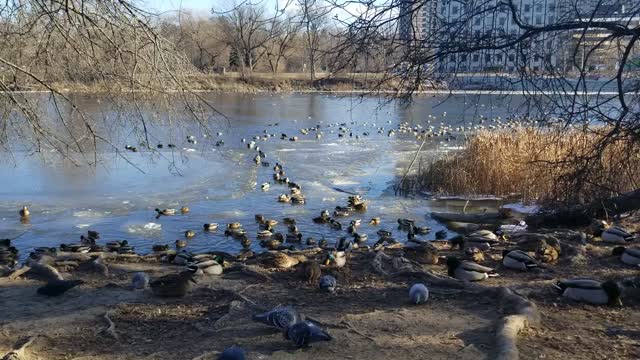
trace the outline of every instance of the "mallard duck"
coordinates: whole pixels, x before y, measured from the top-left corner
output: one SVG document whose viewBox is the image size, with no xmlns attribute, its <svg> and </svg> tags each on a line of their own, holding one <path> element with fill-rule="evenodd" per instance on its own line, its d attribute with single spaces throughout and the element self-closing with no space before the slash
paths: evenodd
<svg viewBox="0 0 640 360">
<path fill-rule="evenodd" d="M 253 241 L 246 236 L 243 236 L 240 240 L 240 242 L 244 249 L 245 248 L 249 248 L 251 246 L 252 242 Z"/>
<path fill-rule="evenodd" d="M 356 194 L 357 195 L 353 195 L 349 196 L 347 201 L 349 205 L 354 206 L 363 202 L 363 200 L 361 196 Z"/>
<path fill-rule="evenodd" d="M 274 238 L 269 239 L 265 240 L 264 240 L 260 242 L 260 245 L 270 250 L 278 250 L 278 249 L 281 245 L 282 242 Z"/>
<path fill-rule="evenodd" d="M 306 240 L 306 245 L 312 246 L 310 245 L 316 245 L 317 243 L 317 241 L 312 237 L 308 237 Z"/>
<path fill-rule="evenodd" d="M 212 275 L 219 275 L 223 273 L 222 259 L 220 257 L 208 260 L 202 260 L 189 265 L 194 266 L 199 269 L 197 270 L 205 274 Z"/>
<path fill-rule="evenodd" d="M 296 220 L 293 218 L 289 217 L 285 217 L 284 219 L 283 217 L 283 223 L 289 225 L 296 225 Z"/>
<path fill-rule="evenodd" d="M 503 250 L 503 259 L 502 263 L 505 267 L 510 268 L 516 270 L 520 270 L 524 271 L 539 267 L 536 260 L 525 252 L 518 250 Z"/>
<path fill-rule="evenodd" d="M 429 292 L 427 288 L 424 284 L 419 283 L 412 285 L 409 292 L 409 296 L 411 303 L 416 305 L 424 303 L 428 300 L 429 296 Z"/>
<path fill-rule="evenodd" d="M 446 239 L 446 238 L 448 234 L 447 230 L 443 230 L 445 229 L 441 230 L 440 230 L 435 233 L 435 239 L 437 240 L 441 240 Z"/>
<path fill-rule="evenodd" d="M 329 222 L 331 220 L 329 216 L 322 216 L 321 214 L 321 216 L 314 218 L 313 217 L 313 222 L 316 223 L 321 224 L 325 224 Z"/>
<path fill-rule="evenodd" d="M 273 235 L 271 231 L 267 230 L 260 230 L 262 231 L 258 231 L 257 236 L 259 238 L 264 238 L 262 239 L 269 238 Z"/>
<path fill-rule="evenodd" d="M 286 241 L 289 243 L 301 243 L 302 241 L 303 236 L 302 233 L 291 233 L 291 232 L 286 235 Z"/>
<path fill-rule="evenodd" d="M 619 227 L 610 227 L 602 232 L 601 237 L 602 241 L 615 244 L 623 244 L 621 245 L 627 244 L 635 240 L 636 238 L 623 228 Z"/>
<path fill-rule="evenodd" d="M 326 248 L 328 245 L 328 241 L 324 238 L 323 238 L 318 242 L 318 246 L 321 248 Z"/>
<path fill-rule="evenodd" d="M 338 251 L 349 252 L 354 248 L 354 244 L 352 240 L 345 237 L 340 237 L 342 238 L 339 238 L 335 245 L 335 249 Z"/>
<path fill-rule="evenodd" d="M 95 239 L 90 237 L 85 237 L 83 234 L 82 236 L 81 234 L 80 239 L 81 244 L 87 245 L 91 245 L 95 244 Z"/>
<path fill-rule="evenodd" d="M 183 248 L 187 246 L 187 241 L 182 239 L 179 239 L 175 241 L 175 247 L 178 248 Z"/>
<path fill-rule="evenodd" d="M 352 234 L 356 232 L 356 227 L 351 224 L 347 227 L 347 232 L 348 234 Z"/>
<path fill-rule="evenodd" d="M 369 221 L 370 226 L 371 225 L 376 226 L 380 224 L 381 222 L 381 221 L 380 217 L 375 217 L 373 218 Z"/>
<path fill-rule="evenodd" d="M 325 259 L 324 264 L 328 266 L 334 266 L 340 268 L 345 266 L 347 261 L 347 256 L 345 252 L 341 251 L 334 251 L 332 252 L 327 254 L 326 258 Z"/>
<path fill-rule="evenodd" d="M 277 172 L 281 171 L 282 170 L 282 166 L 280 164 L 276 162 L 276 163 L 273 168 L 274 171 Z"/>
<path fill-rule="evenodd" d="M 327 291 L 331 293 L 335 292 L 337 284 L 337 281 L 335 277 L 331 275 L 325 275 L 319 278 L 319 288 L 322 290 Z"/>
<path fill-rule="evenodd" d="M 182 206 L 180 210 L 182 214 L 185 214 L 190 212 L 190 208 L 186 206 Z"/>
<path fill-rule="evenodd" d="M 263 191 L 265 191 L 269 190 L 270 186 L 271 185 L 267 182 L 261 184 L 261 190 Z"/>
<path fill-rule="evenodd" d="M 116 251 L 121 247 L 127 246 L 129 245 L 127 240 L 123 240 L 121 241 L 115 241 L 107 242 L 106 245 L 110 252 L 111 251 Z"/>
<path fill-rule="evenodd" d="M 291 188 L 290 190 L 290 194 L 293 195 L 299 195 L 301 194 L 301 190 L 297 188 Z"/>
<path fill-rule="evenodd" d="M 337 207 L 335 211 L 334 209 L 333 216 L 336 217 L 346 217 L 350 216 L 350 212 L 343 209 L 338 209 Z"/>
<path fill-rule="evenodd" d="M 354 233 L 353 236 L 355 241 L 360 243 L 365 242 L 368 240 L 368 235 L 363 233 Z"/>
<path fill-rule="evenodd" d="M 175 255 L 171 261 L 173 264 L 180 265 L 187 265 L 195 260 L 193 254 L 185 250 L 182 250 L 176 254 Z"/>
<path fill-rule="evenodd" d="M 165 244 L 157 244 L 152 246 L 152 251 L 155 252 L 161 252 L 168 251 L 169 249 L 169 245 Z"/>
<path fill-rule="evenodd" d="M 151 281 L 149 285 L 154 295 L 161 297 L 184 297 L 190 288 L 190 282 L 197 283 L 193 277 L 193 276 L 198 270 L 198 268 L 194 266 L 189 266 L 186 271 L 181 272 L 177 274 L 169 274 Z"/>
<path fill-rule="evenodd" d="M 306 280 L 308 284 L 316 284 L 319 279 L 321 275 L 321 268 L 317 261 L 307 261 L 302 264 L 302 276 Z"/>
<path fill-rule="evenodd" d="M 350 225 L 356 228 L 360 227 L 361 225 L 361 219 L 355 219 L 350 222 Z"/>
<path fill-rule="evenodd" d="M 278 232 L 274 233 L 273 232 L 272 238 L 276 240 L 281 242 L 285 241 L 285 237 L 282 233 Z"/>
<path fill-rule="evenodd" d="M 295 204 L 305 204 L 306 201 L 304 196 L 300 194 L 295 194 L 290 197 L 291 201 Z"/>
<path fill-rule="evenodd" d="M 454 248 L 457 246 L 461 249 L 472 248 L 476 248 L 481 251 L 485 251 L 489 250 L 493 246 L 501 243 L 497 240 L 488 239 L 483 237 L 465 237 L 461 235 L 457 235 L 449 240 L 452 248 Z"/>
<path fill-rule="evenodd" d="M 367 202 L 363 202 L 358 204 L 353 205 L 355 211 L 361 212 L 365 212 L 367 209 Z"/>
<path fill-rule="evenodd" d="M 204 230 L 207 231 L 212 232 L 217 230 L 219 226 L 219 224 L 217 223 L 205 223 L 203 226 Z"/>
<path fill-rule="evenodd" d="M 234 238 L 235 239 L 240 239 L 244 236 L 246 235 L 246 230 L 242 229 L 234 229 L 232 230 L 225 230 L 225 236 L 230 236 Z"/>
<path fill-rule="evenodd" d="M 390 231 L 383 229 L 379 229 L 376 233 L 378 236 L 383 237 L 391 237 L 392 235 L 391 231 Z"/>
<path fill-rule="evenodd" d="M 88 237 L 93 239 L 95 240 L 100 238 L 100 236 L 99 232 L 91 230 L 88 230 L 87 233 Z"/>
<path fill-rule="evenodd" d="M 278 198 L 278 202 L 287 203 L 291 201 L 291 197 L 289 195 L 285 194 L 280 194 Z"/>
<path fill-rule="evenodd" d="M 169 216 L 176 215 L 177 212 L 176 209 L 170 208 L 165 209 L 161 210 L 158 208 L 156 208 L 155 211 L 156 211 L 158 215 L 162 215 Z"/>
<path fill-rule="evenodd" d="M 478 263 L 484 262 L 485 260 L 484 252 L 483 252 L 479 249 L 475 247 L 466 247 L 464 250 L 464 259 L 467 260 Z"/>
<path fill-rule="evenodd" d="M 548 262 L 552 262 L 556 261 L 561 253 L 561 249 L 559 240 L 552 236 L 548 236 L 537 234 L 520 234 L 511 238 L 516 241 L 516 248 L 525 252 L 530 252 L 535 253 L 539 261 Z"/>
<path fill-rule="evenodd" d="M 476 263 L 467 261 L 461 261 L 457 258 L 451 256 L 447 258 L 448 275 L 463 281 L 481 281 L 493 276 L 497 276 L 494 269 L 480 265 Z"/>
<path fill-rule="evenodd" d="M 242 228 L 242 224 L 238 222 L 234 222 L 232 223 L 228 223 L 227 225 L 227 229 L 230 230 L 235 230 L 240 229 Z"/>
<path fill-rule="evenodd" d="M 323 217 L 328 218 L 330 217 L 330 213 L 329 211 L 325 209 L 326 210 L 322 210 L 320 216 Z"/>
<path fill-rule="evenodd" d="M 415 221 L 411 219 L 401 218 L 400 217 L 397 221 L 399 225 L 400 228 L 405 229 L 411 229 L 414 227 L 415 223 Z"/>
<path fill-rule="evenodd" d="M 260 224 L 264 223 L 266 219 L 265 218 L 262 214 L 255 214 L 254 217 L 255 221 Z"/>
<path fill-rule="evenodd" d="M 281 307 L 277 307 L 264 313 L 253 315 L 252 318 L 255 321 L 262 323 L 279 330 L 285 330 L 293 324 L 301 321 L 302 317 L 293 307 L 289 306 L 283 306 Z"/>
<path fill-rule="evenodd" d="M 281 252 L 275 252 L 272 259 L 274 268 L 285 269 L 290 268 L 296 265 L 301 262 L 296 258 Z"/>
<path fill-rule="evenodd" d="M 640 248 L 627 248 L 620 246 L 613 248 L 612 255 L 619 256 L 621 261 L 626 264 L 631 265 L 640 265 Z"/>
<path fill-rule="evenodd" d="M 56 296 L 62 295 L 67 291 L 75 287 L 84 283 L 84 281 L 80 280 L 51 280 L 45 285 L 37 289 L 37 294 L 51 297 Z"/>
<path fill-rule="evenodd" d="M 558 290 L 562 292 L 562 295 L 576 301 L 597 305 L 602 305 L 606 304 L 622 306 L 621 296 L 622 294 L 622 289 L 619 284 L 611 280 L 605 282 L 601 282 L 591 279 L 573 279 L 569 280 L 559 281 L 555 286 Z"/>
<path fill-rule="evenodd" d="M 264 225 L 271 228 L 276 226 L 279 223 L 275 220 L 271 220 L 266 220 L 263 222 L 263 226 Z"/>
<path fill-rule="evenodd" d="M 303 320 L 292 325 L 285 331 L 285 338 L 292 341 L 297 347 L 305 347 L 314 342 L 327 341 L 332 340 L 332 337 L 325 331 L 313 323 L 307 320 Z"/>
<path fill-rule="evenodd" d="M 412 229 L 415 234 L 425 235 L 429 233 L 431 231 L 430 227 L 422 226 L 413 226 L 413 228 Z"/>
<path fill-rule="evenodd" d="M 196 236 L 196 232 L 192 230 L 186 230 L 184 234 L 185 236 L 185 238 L 192 238 Z"/>
<path fill-rule="evenodd" d="M 20 208 L 19 214 L 21 218 L 26 218 L 30 217 L 30 212 L 27 206 L 23 206 L 21 210 Z"/>
<path fill-rule="evenodd" d="M 425 245 L 408 244 L 403 248 L 404 254 L 406 258 L 421 264 L 434 265 L 438 263 L 439 259 L 439 253 L 437 249 L 430 244 L 423 244 Z"/>
<path fill-rule="evenodd" d="M 291 180 L 288 184 L 287 183 L 288 187 L 292 189 L 296 189 L 301 190 L 301 186 L 298 184 L 294 182 L 291 182 Z"/>
<path fill-rule="evenodd" d="M 329 222 L 331 227 L 335 230 L 341 230 L 342 228 L 342 224 L 339 222 L 333 219 L 330 219 Z"/>
</svg>

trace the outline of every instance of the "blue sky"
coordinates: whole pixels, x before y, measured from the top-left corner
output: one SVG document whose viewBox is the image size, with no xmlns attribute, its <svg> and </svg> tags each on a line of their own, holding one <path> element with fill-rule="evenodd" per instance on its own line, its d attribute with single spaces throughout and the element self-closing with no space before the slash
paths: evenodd
<svg viewBox="0 0 640 360">
<path fill-rule="evenodd" d="M 145 4 L 148 9 L 160 12 L 173 11 L 180 9 L 185 10 L 189 9 L 194 10 L 197 12 L 202 11 L 206 11 L 208 14 L 213 4 L 220 4 L 220 1 L 212 0 L 156 0 L 154 1 L 150 0 L 146 0 Z"/>
</svg>

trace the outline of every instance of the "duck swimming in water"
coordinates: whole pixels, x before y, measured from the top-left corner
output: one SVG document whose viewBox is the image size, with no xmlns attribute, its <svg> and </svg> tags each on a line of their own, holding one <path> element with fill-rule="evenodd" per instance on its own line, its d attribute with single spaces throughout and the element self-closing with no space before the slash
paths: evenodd
<svg viewBox="0 0 640 360">
<path fill-rule="evenodd" d="M 176 215 L 177 212 L 176 209 L 170 208 L 165 209 L 161 210 L 158 208 L 155 209 L 155 210 L 158 215 L 170 216 L 175 215 Z"/>
<path fill-rule="evenodd" d="M 23 206 L 21 210 L 19 212 L 20 217 L 23 218 L 29 218 L 30 216 L 30 212 L 27 206 Z"/>
</svg>

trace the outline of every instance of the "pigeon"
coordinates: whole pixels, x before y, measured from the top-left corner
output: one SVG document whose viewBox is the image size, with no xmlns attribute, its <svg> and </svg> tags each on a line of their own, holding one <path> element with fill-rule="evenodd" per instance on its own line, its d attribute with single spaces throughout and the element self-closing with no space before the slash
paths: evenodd
<svg viewBox="0 0 640 360">
<path fill-rule="evenodd" d="M 293 308 L 289 306 L 284 307 L 277 307 L 265 313 L 257 314 L 253 316 L 253 320 L 281 330 L 285 330 L 291 325 L 297 322 L 301 321 L 301 317 L 299 313 Z"/>
<path fill-rule="evenodd" d="M 61 295 L 67 291 L 85 282 L 81 280 L 51 280 L 46 285 L 41 287 L 37 289 L 37 294 L 48 296 L 57 296 Z"/>
<path fill-rule="evenodd" d="M 143 272 L 137 272 L 132 276 L 132 281 L 131 288 L 135 290 L 136 289 L 144 289 L 148 287 L 149 282 L 149 278 L 147 274 Z"/>
<path fill-rule="evenodd" d="M 246 354 L 244 349 L 240 347 L 236 346 L 232 346 L 227 348 L 222 352 L 218 358 L 218 360 L 245 360 L 246 358 Z"/>
<path fill-rule="evenodd" d="M 415 304 L 419 304 L 424 303 L 428 300 L 429 296 L 429 292 L 427 287 L 423 284 L 422 283 L 419 283 L 415 284 L 411 287 L 409 292 L 411 303 Z"/>
<path fill-rule="evenodd" d="M 313 323 L 309 321 L 300 321 L 288 327 L 285 333 L 285 338 L 292 341 L 296 346 L 301 347 L 307 346 L 313 342 L 328 341 L 332 340 L 332 338 L 329 334 Z"/>
<path fill-rule="evenodd" d="M 332 293 L 336 291 L 335 290 L 337 285 L 337 281 L 335 277 L 331 275 L 325 275 L 320 278 L 319 283 L 319 287 L 321 290 L 325 290 Z"/>
</svg>

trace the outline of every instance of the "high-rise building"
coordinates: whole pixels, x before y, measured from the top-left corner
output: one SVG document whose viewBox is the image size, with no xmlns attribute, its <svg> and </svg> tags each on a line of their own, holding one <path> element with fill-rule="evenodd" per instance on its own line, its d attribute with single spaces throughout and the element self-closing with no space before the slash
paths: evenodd
<svg viewBox="0 0 640 360">
<path fill-rule="evenodd" d="M 435 10 L 438 1 L 430 0 L 400 0 L 400 4 L 399 9 L 400 13 L 399 20 L 399 34 L 401 40 L 411 42 L 415 41 L 422 42 L 427 42 L 429 39 L 429 35 L 433 33 L 435 24 L 434 17 Z"/>
</svg>

